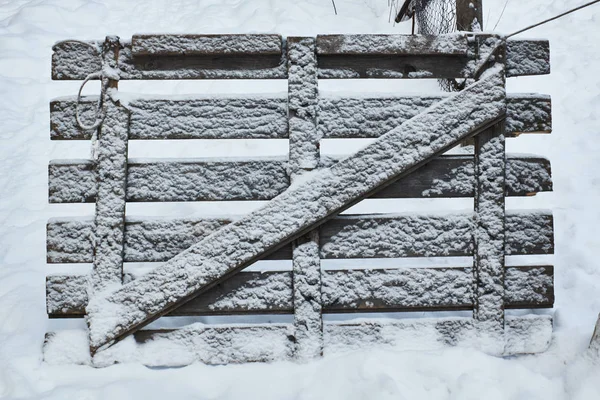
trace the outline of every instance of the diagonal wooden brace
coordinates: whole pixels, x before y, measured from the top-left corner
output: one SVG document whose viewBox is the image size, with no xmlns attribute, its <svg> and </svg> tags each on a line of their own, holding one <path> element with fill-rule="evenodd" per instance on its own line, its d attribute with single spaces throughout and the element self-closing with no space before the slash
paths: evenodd
<svg viewBox="0 0 600 400">
<path fill-rule="evenodd" d="M 487 77 L 433 106 L 384 135 L 368 146 L 331 167 L 314 173 L 251 214 L 219 230 L 139 279 L 116 290 L 108 290 L 92 299 L 87 307 L 91 354 L 113 344 L 242 270 L 249 265 L 306 233 L 385 186 L 409 174 L 468 137 L 475 135 L 505 118 L 506 100 L 503 74 L 490 72 Z"/>
</svg>

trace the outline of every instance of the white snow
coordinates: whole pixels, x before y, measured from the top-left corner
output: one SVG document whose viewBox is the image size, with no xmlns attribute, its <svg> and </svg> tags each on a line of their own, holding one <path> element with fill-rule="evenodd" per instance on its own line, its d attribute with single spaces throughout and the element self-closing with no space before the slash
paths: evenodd
<svg viewBox="0 0 600 400">
<path fill-rule="evenodd" d="M 597 169 L 600 151 L 600 78 L 597 73 L 600 66 L 600 6 L 594 6 L 526 33 L 526 37 L 551 39 L 552 76 L 508 78 L 508 92 L 535 92 L 552 94 L 554 132 L 550 135 L 531 135 L 507 140 L 507 150 L 547 156 L 552 162 L 555 193 L 529 198 L 507 199 L 508 207 L 553 208 L 555 223 L 556 308 L 553 344 L 545 354 L 501 359 L 462 346 L 425 352 L 395 348 L 361 350 L 300 365 L 289 362 L 220 367 L 195 364 L 179 369 L 156 370 L 129 363 L 101 369 L 72 365 L 51 366 L 41 362 L 41 349 L 45 332 L 72 326 L 81 327 L 81 322 L 47 321 L 44 300 L 44 276 L 54 270 L 45 265 L 45 224 L 50 216 L 93 213 L 91 208 L 47 204 L 47 160 L 54 158 L 85 158 L 90 143 L 49 142 L 48 103 L 54 97 L 75 94 L 81 82 L 53 82 L 49 79 L 51 48 L 54 42 L 69 38 L 101 40 L 106 34 L 117 34 L 128 40 L 135 33 L 175 32 L 180 33 L 233 33 L 266 32 L 288 35 L 336 33 L 407 33 L 410 23 L 395 25 L 388 23 L 388 8 L 386 0 L 336 0 L 338 15 L 334 15 L 330 1 L 315 0 L 261 0 L 147 1 L 16 0 L 0 4 L 0 311 L 0 397 L 48 399 L 161 399 L 169 398 L 240 399 L 479 399 L 591 400 L 600 398 L 600 363 L 586 350 L 600 310 L 600 265 L 598 261 L 600 213 L 597 207 L 600 191 Z M 505 34 L 582 3 L 578 0 L 534 0 L 509 3 L 497 29 Z M 240 88 L 254 92 L 262 90 L 242 81 L 206 82 L 196 85 L 187 81 L 161 86 L 158 82 L 120 82 L 121 90 L 189 92 L 191 86 L 207 92 Z M 496 24 L 505 0 L 485 0 L 484 30 Z M 222 143 L 219 156 L 247 156 L 247 150 L 263 151 L 249 145 L 235 148 Z M 404 83 L 366 82 L 370 90 L 402 90 Z M 348 92 L 355 82 L 329 82 L 327 88 Z M 379 203 L 377 211 L 398 211 L 396 203 Z M 72 347 L 86 347 L 81 335 L 67 340 Z M 194 143 L 198 152 L 215 150 L 214 144 Z M 85 353 L 79 352 L 72 358 L 63 361 L 86 362 Z M 423 93 L 435 89 L 435 82 L 423 83 Z M 259 82 L 260 87 L 274 85 L 269 91 L 281 89 L 272 82 Z M 98 88 L 90 84 L 85 93 L 98 95 Z"/>
</svg>

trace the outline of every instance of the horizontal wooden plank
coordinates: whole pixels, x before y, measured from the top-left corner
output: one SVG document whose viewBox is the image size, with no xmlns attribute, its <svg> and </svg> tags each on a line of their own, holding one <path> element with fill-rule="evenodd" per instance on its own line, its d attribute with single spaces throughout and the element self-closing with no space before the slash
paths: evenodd
<svg viewBox="0 0 600 400">
<path fill-rule="evenodd" d="M 472 268 L 413 268 L 401 269 L 322 270 L 322 301 L 324 313 L 364 312 L 469 310 L 473 308 L 472 290 L 473 274 Z M 267 314 L 293 313 L 291 271 L 269 272 L 241 272 L 168 314 L 172 316 L 186 316 L 248 314 L 256 313 Z M 516 267 L 506 267 L 505 288 L 505 307 L 510 308 L 552 308 L 554 303 L 553 266 L 538 266 Z M 47 312 L 50 318 L 72 318 L 84 316 L 87 299 L 88 276 L 84 275 L 51 275 L 46 278 L 46 295 Z"/>
<path fill-rule="evenodd" d="M 464 256 L 473 255 L 473 217 L 465 214 L 445 215 L 416 215 L 412 214 L 398 215 L 374 214 L 376 215 L 343 216 L 333 219 L 322 226 L 320 231 L 321 249 L 321 257 L 325 259 L 348 258 L 387 258 L 410 257 Z M 506 246 L 505 250 L 507 255 L 543 254 L 552 254 L 554 250 L 553 225 L 552 213 L 547 212 L 521 212 L 507 214 L 505 225 L 506 231 Z"/>
<path fill-rule="evenodd" d="M 167 261 L 178 254 L 233 220 L 226 218 L 165 219 L 136 219 L 128 218 L 125 227 L 125 239 L 124 262 L 162 262 Z M 47 225 L 47 263 L 88 263 L 93 261 L 93 244 L 94 232 L 92 219 L 83 218 L 79 219 L 51 219 Z M 285 246 L 269 256 L 267 259 L 291 259 L 291 246 Z"/>
<path fill-rule="evenodd" d="M 550 74 L 550 46 L 548 40 L 538 40 L 512 39 L 507 41 L 506 54 L 506 73 L 507 77 L 534 75 L 541 75 Z"/>
<path fill-rule="evenodd" d="M 332 322 L 324 325 L 325 354 L 355 351 L 369 344 L 381 346 L 386 345 L 393 346 L 394 351 L 432 350 L 450 346 L 460 345 L 475 348 L 481 348 L 485 343 L 475 325 L 475 320 L 471 318 L 460 318 L 434 318 L 383 320 L 373 319 L 355 321 Z M 543 352 L 549 347 L 552 336 L 552 317 L 544 315 L 531 315 L 520 317 L 507 317 L 505 327 L 505 343 L 503 355 L 525 354 Z"/>
<path fill-rule="evenodd" d="M 463 35 L 454 35 L 444 38 L 433 38 L 396 35 L 328 35 L 317 37 L 318 51 L 319 79 L 370 78 L 468 78 L 470 57 L 463 53 Z M 276 47 L 275 40 L 260 46 L 265 52 L 259 54 L 251 53 L 237 53 L 221 54 L 201 52 L 202 45 L 191 55 L 181 55 L 187 45 L 193 48 L 193 41 L 183 40 L 178 44 L 170 41 L 162 45 L 155 43 L 157 53 L 151 54 L 148 49 L 141 47 L 132 49 L 132 42 L 124 42 L 118 58 L 122 79 L 287 79 L 285 51 L 275 54 L 269 54 L 270 49 Z M 52 78 L 56 80 L 83 80 L 89 74 L 100 70 L 99 52 L 82 43 L 66 42 L 54 46 L 52 60 Z M 539 75 L 550 73 L 549 44 L 548 40 L 509 40 L 507 46 L 507 76 Z M 89 41 L 94 47 L 98 47 L 98 41 Z M 237 52 L 242 47 L 232 46 Z M 406 52 L 412 48 L 412 53 Z"/>
<path fill-rule="evenodd" d="M 247 96 L 243 97 L 174 98 L 168 99 L 142 98 L 131 99 L 126 103 L 130 113 L 129 139 L 142 139 L 269 139 L 288 138 L 287 98 L 283 97 Z M 77 99 L 71 96 L 53 100 L 50 104 L 50 136 L 52 140 L 90 140 L 93 131 L 82 130 L 78 125 L 75 118 Z M 94 121 L 98 96 L 87 96 L 82 98 L 80 108 L 81 120 L 90 125 Z"/>
<path fill-rule="evenodd" d="M 152 55 L 136 56 L 132 54 L 132 42 L 122 42 L 118 63 L 121 80 L 158 79 L 287 79 L 285 52 L 274 54 L 248 54 L 244 56 L 238 54 L 195 56 L 176 55 L 170 56 Z M 94 54 L 86 44 L 69 42 L 55 45 L 53 49 L 52 64 L 52 79 L 57 80 L 83 80 L 91 73 L 96 72 L 100 70 L 99 56 Z"/>
<path fill-rule="evenodd" d="M 253 362 L 265 362 L 291 359 L 293 352 L 293 326 L 286 324 L 249 324 L 227 325 L 206 325 L 198 323 L 176 330 L 149 330 L 136 333 L 135 342 L 128 342 L 134 347 L 122 348 L 123 342 L 110 349 L 97 353 L 92 360 L 89 353 L 87 334 L 82 330 L 69 330 L 46 333 L 43 349 L 44 361 L 49 364 L 81 364 L 103 367 L 118 363 L 133 363 L 159 367 L 176 367 L 198 362 L 214 365 Z M 163 350 L 168 346 L 168 351 Z"/>
<path fill-rule="evenodd" d="M 325 259 L 344 258 L 389 258 L 404 257 L 469 256 L 473 253 L 472 216 L 468 214 L 442 215 L 380 215 L 343 216 L 332 219 L 321 227 L 321 257 Z M 157 219 L 130 219 L 126 220 L 124 262 L 160 262 L 168 260 L 231 221 L 225 218 Z M 51 219 L 47 225 L 47 263 L 92 263 L 93 251 L 93 219 Z M 548 212 L 526 212 L 507 215 L 506 226 L 507 237 L 506 250 L 507 255 L 550 254 L 554 251 L 552 214 Z M 291 259 L 291 246 L 285 246 L 268 257 L 268 259 Z"/>
<path fill-rule="evenodd" d="M 131 112 L 129 139 L 261 139 L 270 138 L 279 139 L 288 137 L 288 114 L 286 97 L 273 97 L 256 96 L 252 97 L 173 98 L 169 99 L 144 98 L 130 99 L 126 105 Z M 323 97 L 319 99 L 318 128 L 323 138 L 375 138 L 398 126 L 447 96 L 442 94 L 429 96 L 339 97 Z M 549 96 L 537 94 L 513 94 L 508 96 L 506 128 L 507 136 L 516 136 L 522 133 L 551 133 L 551 101 Z M 89 140 L 93 132 L 81 130 L 75 120 L 76 97 L 64 97 L 50 102 L 51 140 Z M 80 107 L 81 119 L 89 125 L 94 121 L 98 98 L 94 96 L 83 97 Z"/>
<path fill-rule="evenodd" d="M 143 330 L 134 334 L 137 345 L 133 349 L 130 342 L 117 343 L 114 347 L 97 353 L 94 358 L 94 367 L 106 366 L 116 363 L 136 362 L 152 367 L 176 367 L 198 362 L 209 364 L 219 364 L 282 360 L 291 360 L 295 344 L 292 324 L 278 324 L 214 325 L 194 324 L 178 330 Z M 445 347 L 458 345 L 478 348 L 480 344 L 476 341 L 477 336 L 472 318 L 422 318 L 418 319 L 366 319 L 324 323 L 324 355 L 337 354 L 382 345 L 393 346 L 395 351 L 406 350 L 438 350 Z M 508 317 L 506 321 L 504 355 L 527 354 L 542 352 L 548 348 L 552 337 L 552 317 L 544 315 L 530 315 L 519 317 Z M 43 349 L 43 360 L 49 364 L 73 364 L 92 365 L 89 353 L 87 331 L 82 329 L 51 332 L 46 334 Z"/>
<path fill-rule="evenodd" d="M 245 160 L 213 160 L 205 159 L 174 161 L 146 160 L 131 160 L 128 167 L 127 200 L 131 202 L 186 201 L 269 200 L 287 189 L 289 182 L 287 171 L 287 160 L 258 158 Z M 473 157 L 469 155 L 440 156 L 408 176 L 374 194 L 372 198 L 473 197 L 474 179 Z M 88 160 L 58 160 L 50 162 L 48 170 L 49 178 L 49 203 L 69 203 L 94 202 L 96 198 L 96 179 L 93 162 Z M 551 168 L 548 159 L 525 156 L 509 156 L 506 174 L 506 196 L 522 196 L 552 190 Z M 338 159 L 324 157 L 321 167 L 333 165 Z"/>
<path fill-rule="evenodd" d="M 426 96 L 390 96 L 386 97 L 378 96 L 352 98 L 348 97 L 320 97 L 319 102 L 319 121 L 318 128 L 323 138 L 375 138 L 398 126 L 447 96 L 442 94 Z M 551 96 L 535 94 L 509 94 L 507 100 L 506 135 L 510 137 L 523 133 L 551 133 Z"/>
<path fill-rule="evenodd" d="M 316 39 L 316 51 L 318 55 L 359 55 L 363 54 L 376 55 L 461 55 L 466 56 L 469 49 L 466 34 L 432 36 L 418 35 L 404 35 L 358 34 L 348 35 L 340 34 L 338 35 L 318 35 Z"/>
<path fill-rule="evenodd" d="M 385 36 L 357 35 L 336 35 L 334 39 L 323 45 L 325 52 L 318 56 L 319 78 L 328 79 L 381 78 L 387 79 L 404 78 L 414 79 L 423 78 L 471 78 L 474 70 L 471 66 L 480 64 L 481 60 L 472 58 L 477 55 L 481 57 L 486 55 L 473 48 L 466 54 L 452 50 L 462 48 L 452 44 L 453 35 L 432 39 L 436 45 L 423 45 L 422 49 L 434 48 L 440 51 L 421 54 L 417 51 L 410 53 L 401 51 L 402 46 L 394 45 L 395 41 L 402 42 L 402 36 L 390 35 L 387 41 Z M 547 40 L 508 40 L 506 55 L 507 77 L 546 74 L 550 73 L 549 44 Z M 472 46 L 481 41 L 476 39 L 467 41 Z M 370 38 L 361 46 L 359 38 Z M 443 40 L 448 40 L 449 45 L 444 49 Z M 483 38 L 490 35 L 482 34 Z"/>
<path fill-rule="evenodd" d="M 280 55 L 282 51 L 282 35 L 270 34 L 234 34 L 212 35 L 198 35 L 150 34 L 132 36 L 132 53 L 134 57 L 151 55 L 162 56 L 171 56 L 184 55 L 188 56 L 201 55 L 231 55 L 242 56 L 250 54 L 257 55 Z"/>
</svg>

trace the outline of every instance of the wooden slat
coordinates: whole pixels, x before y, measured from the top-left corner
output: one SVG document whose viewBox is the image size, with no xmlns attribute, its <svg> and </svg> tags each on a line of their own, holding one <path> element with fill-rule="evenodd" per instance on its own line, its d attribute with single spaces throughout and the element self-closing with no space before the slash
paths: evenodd
<svg viewBox="0 0 600 400">
<path fill-rule="evenodd" d="M 106 366 L 116 363 L 136 362 L 153 367 L 176 367 L 198 362 L 209 364 L 219 364 L 264 361 L 290 360 L 293 354 L 294 338 L 291 325 L 281 324 L 213 325 L 196 324 L 177 330 L 143 330 L 134 334 L 137 344 L 134 348 L 121 349 L 119 345 L 94 357 L 94 366 Z M 375 319 L 325 323 L 325 355 L 334 354 L 383 345 L 393 346 L 395 351 L 413 351 L 417 347 L 422 350 L 438 350 L 444 347 L 459 345 L 469 347 L 478 347 L 477 336 L 470 318 L 423 318 L 419 319 Z M 552 336 L 552 317 L 543 315 L 537 316 L 507 317 L 504 355 L 527 354 L 542 352 L 549 347 Z M 43 348 L 43 359 L 48 364 L 91 364 L 87 346 L 87 330 L 68 330 L 47 333 Z M 169 348 L 168 357 L 164 358 L 164 351 L 153 350 Z"/>
<path fill-rule="evenodd" d="M 466 34 L 433 36 L 415 35 L 388 35 L 366 34 L 345 35 L 318 35 L 316 39 L 316 50 L 318 55 L 361 55 L 365 54 L 372 55 L 427 55 L 466 56 L 469 48 Z"/>
<path fill-rule="evenodd" d="M 348 46 L 354 53 L 346 53 L 341 52 L 319 55 L 319 79 L 330 79 L 381 78 L 389 79 L 400 78 L 470 78 L 475 71 L 472 66 L 479 65 L 487 54 L 480 50 L 491 49 L 491 47 L 476 48 L 478 44 L 490 34 L 475 34 L 473 41 L 467 41 L 468 45 L 473 47 L 464 55 L 448 55 L 449 50 L 454 47 L 449 45 L 444 51 L 437 54 L 395 53 L 391 51 L 383 51 L 380 46 Z M 507 71 L 507 76 L 541 75 L 549 73 L 549 48 L 548 41 L 542 40 L 509 40 L 506 59 Z M 360 38 L 366 43 L 382 40 L 380 36 L 360 35 L 342 35 L 345 39 L 336 39 L 340 43 L 344 42 L 353 43 Z M 443 43 L 444 37 L 450 44 L 455 36 L 463 37 L 459 34 L 439 37 L 439 42 Z M 392 48 L 391 42 L 400 41 L 400 35 L 388 41 L 383 40 L 384 46 Z"/>
<path fill-rule="evenodd" d="M 383 36 L 372 36 L 373 40 L 374 47 L 369 48 L 359 43 L 349 48 L 357 54 L 319 54 L 319 77 L 324 79 L 331 78 L 460 78 L 465 77 L 466 68 L 470 60 L 468 56 L 445 55 L 443 46 L 438 46 L 439 53 L 435 54 L 408 55 L 398 54 L 404 47 L 396 43 L 409 43 L 421 40 L 426 43 L 422 49 L 416 48 L 414 52 L 431 50 L 428 39 L 419 39 L 409 36 L 395 35 L 389 44 Z M 119 65 L 122 79 L 287 79 L 285 52 L 280 55 L 248 55 L 170 56 L 165 57 L 159 55 L 133 56 L 131 43 L 124 42 L 120 54 Z M 70 42 L 54 45 L 52 60 L 52 77 L 56 80 L 82 80 L 89 74 L 100 70 L 100 59 L 94 50 L 83 44 Z M 550 72 L 549 44 L 548 40 L 509 40 L 507 48 L 507 76 L 517 76 L 546 74 Z M 354 38 L 359 35 L 347 35 L 344 41 L 355 42 Z M 452 35 L 448 40 L 452 43 L 454 36 L 463 37 L 459 35 Z M 96 41 L 89 42 L 97 46 Z M 364 39 L 365 35 L 360 35 Z"/>
<path fill-rule="evenodd" d="M 188 201 L 268 200 L 278 195 L 288 188 L 290 180 L 287 175 L 287 161 L 280 159 L 257 158 L 245 160 L 216 160 L 205 159 L 172 161 L 130 160 L 128 170 L 127 200 L 131 202 Z M 440 156 L 408 176 L 373 194 L 372 198 L 403 198 L 472 197 L 474 185 L 473 157 L 468 155 Z M 49 163 L 49 203 L 71 203 L 94 202 L 96 198 L 96 178 L 93 161 L 85 160 L 54 160 Z M 507 161 L 506 196 L 523 196 L 552 190 L 552 183 L 550 162 L 543 158 L 509 155 Z M 323 158 L 321 168 L 333 165 L 339 159 Z"/>
<path fill-rule="evenodd" d="M 232 222 L 232 219 L 222 218 L 168 219 L 139 219 L 127 218 L 125 228 L 125 241 L 124 262 L 162 262 L 167 261 L 176 255 L 222 227 Z M 89 219 L 51 219 L 47 226 L 47 263 L 88 263 L 93 261 L 93 221 Z M 286 246 L 266 258 L 268 259 L 291 259 L 291 246 Z"/>
<path fill-rule="evenodd" d="M 131 114 L 130 139 L 280 139 L 288 137 L 288 104 L 285 97 L 258 97 L 165 99 L 140 98 L 129 101 L 127 106 Z M 376 138 L 401 124 L 448 96 L 447 95 L 415 96 L 341 97 L 323 97 L 318 100 L 318 136 L 310 139 L 311 147 L 319 138 Z M 550 96 L 538 94 L 513 94 L 508 96 L 506 128 L 508 137 L 523 133 L 550 133 L 552 125 Z M 50 102 L 51 140 L 89 140 L 93 132 L 80 130 L 75 119 L 76 97 L 64 97 Z M 82 99 L 81 118 L 86 123 L 93 123 L 98 97 L 89 96 Z"/>
<path fill-rule="evenodd" d="M 319 128 L 321 135 L 325 138 L 376 138 L 418 114 L 435 103 L 448 96 L 442 95 L 425 96 L 392 96 L 386 97 L 378 96 L 357 98 L 345 97 L 320 97 L 319 102 Z M 507 136 L 516 136 L 522 133 L 551 133 L 551 100 L 549 96 L 536 94 L 512 94 L 507 97 L 507 113 L 506 126 Z"/>
<path fill-rule="evenodd" d="M 115 291 L 107 292 L 102 299 L 92 299 L 87 307 L 88 317 L 86 321 L 90 329 L 90 351 L 93 355 L 101 348 L 106 348 L 195 297 L 258 260 L 316 228 L 329 219 L 367 197 L 380 188 L 414 171 L 430 160 L 442 154 L 466 138 L 474 135 L 505 118 L 505 93 L 502 76 L 492 74 L 431 108 L 330 168 L 323 170 L 272 200 L 268 204 L 211 235 L 138 280 Z"/>
<path fill-rule="evenodd" d="M 505 319 L 504 310 L 504 290 L 505 256 L 508 246 L 507 239 L 510 229 L 506 227 L 510 222 L 506 216 L 504 195 L 506 162 L 505 151 L 504 122 L 501 122 L 476 136 L 474 145 L 475 151 L 475 175 L 476 179 L 474 207 L 475 211 L 474 254 L 473 260 L 474 268 L 474 285 L 475 283 L 473 317 L 476 321 L 478 328 L 484 336 L 490 338 L 489 351 L 495 354 L 502 354 L 504 347 L 503 339 Z"/>
<path fill-rule="evenodd" d="M 379 320 L 375 319 L 337 322 L 328 323 L 325 327 L 325 354 L 356 350 L 363 348 L 368 343 L 393 346 L 394 351 L 414 351 L 416 347 L 421 350 L 430 349 L 430 350 L 457 345 L 480 348 L 484 345 L 477 333 L 473 318 L 423 318 L 415 319 Z M 512 317 L 507 318 L 505 330 L 505 343 L 503 355 L 508 355 L 543 352 L 549 347 L 552 336 L 552 317 L 544 315 L 536 316 Z"/>
<path fill-rule="evenodd" d="M 550 74 L 550 48 L 548 40 L 528 40 L 512 39 L 507 41 L 506 52 L 506 73 L 507 77 Z"/>
<path fill-rule="evenodd" d="M 106 115 L 98 131 L 98 159 L 96 164 L 98 180 L 94 223 L 93 246 L 93 265 L 90 289 L 94 292 L 99 292 L 109 287 L 120 286 L 123 276 L 123 256 L 125 244 L 124 231 L 127 182 L 127 173 L 129 114 L 125 108 L 111 99 L 106 99 Z M 119 43 L 117 37 L 107 37 L 104 46 L 105 50 L 103 66 L 111 68 L 115 67 L 119 52 Z M 117 81 L 110 79 L 105 83 L 112 91 L 117 91 Z"/>
<path fill-rule="evenodd" d="M 405 269 L 323 270 L 323 312 L 333 313 L 473 310 L 472 283 L 473 275 L 472 268 L 411 268 Z M 168 314 L 172 316 L 232 315 L 257 313 L 264 314 L 289 314 L 294 312 L 292 273 L 288 271 L 270 271 L 266 272 L 242 272 L 220 284 Z M 553 266 L 537 266 L 515 267 L 506 267 L 505 292 L 505 308 L 518 309 L 553 308 L 554 301 Z M 75 318 L 84 316 L 87 296 L 88 275 L 51 275 L 46 278 L 46 296 L 47 312 L 50 318 Z"/>
<path fill-rule="evenodd" d="M 292 181 L 317 168 L 320 162 L 320 137 L 317 127 L 318 97 L 317 64 L 314 37 L 289 37 L 287 41 L 288 69 L 289 165 L 288 170 Z M 321 356 L 323 352 L 323 327 L 321 293 L 322 289 L 322 281 L 319 251 L 319 232 L 317 228 L 292 243 L 292 282 L 293 294 L 292 301 L 294 317 L 295 346 L 294 355 L 296 360 L 310 360 Z"/>
<path fill-rule="evenodd" d="M 133 57 L 154 55 L 159 56 L 173 56 L 184 55 L 188 56 L 229 55 L 243 56 L 248 54 L 257 55 L 280 55 L 282 51 L 282 35 L 270 34 L 237 34 L 215 35 L 197 35 L 150 34 L 146 35 L 132 35 L 132 53 Z"/>
<path fill-rule="evenodd" d="M 117 363 L 133 362 L 151 367 L 176 367 L 198 362 L 214 365 L 237 363 L 278 361 L 291 359 L 293 350 L 293 330 L 289 324 L 249 324 L 227 325 L 206 325 L 198 323 L 176 330 L 149 330 L 138 332 L 135 336 L 136 343 L 132 349 L 122 349 L 119 344 L 112 349 L 99 353 L 91 359 L 87 345 L 86 331 L 71 330 L 46 333 L 44 344 L 44 361 L 49 364 L 83 364 L 104 367 Z M 157 349 L 163 349 L 168 346 L 168 356 L 162 351 L 153 351 Z"/>
<path fill-rule="evenodd" d="M 465 214 L 443 215 L 401 215 L 380 214 L 376 215 L 340 216 L 326 223 L 320 228 L 321 259 L 348 258 L 380 258 L 440 256 L 469 256 L 473 254 L 472 232 L 474 228 L 471 215 Z M 139 219 L 127 218 L 125 228 L 125 241 L 124 262 L 161 262 L 166 261 L 232 221 L 225 218 L 153 219 Z M 93 221 L 89 219 L 51 219 L 47 226 L 47 263 L 90 263 L 93 256 Z M 524 212 L 515 214 L 508 214 L 506 223 L 507 235 L 506 252 L 511 255 L 542 254 L 552 254 L 554 250 L 552 213 Z M 291 259 L 291 246 L 284 246 L 266 259 Z"/>
<path fill-rule="evenodd" d="M 272 97 L 256 96 L 247 97 L 180 99 L 176 98 L 168 99 L 139 98 L 129 101 L 127 107 L 131 112 L 130 139 L 272 139 L 288 138 L 287 107 L 286 97 Z M 87 140 L 91 138 L 91 132 L 82 130 L 78 127 L 75 117 L 76 97 L 64 97 L 50 102 L 51 140 Z M 81 119 L 85 122 L 94 117 L 97 101 L 97 96 L 87 96 L 82 98 L 81 109 Z"/>
<path fill-rule="evenodd" d="M 425 216 L 419 215 L 381 215 L 342 216 L 334 219 L 321 227 L 321 257 L 326 259 L 335 258 L 386 258 L 409 257 L 464 256 L 473 255 L 473 218 L 467 214 Z M 506 222 L 506 233 L 507 237 L 506 250 L 509 255 L 542 254 L 552 254 L 554 250 L 552 218 L 551 213 L 524 213 L 508 214 Z"/>
<path fill-rule="evenodd" d="M 230 55 L 186 56 L 162 56 L 158 55 L 138 56 L 133 56 L 131 44 L 123 41 L 119 59 L 120 78 L 124 80 L 151 79 L 287 79 L 285 54 L 248 54 L 244 56 L 235 54 Z M 56 80 L 83 80 L 89 74 L 100 70 L 99 57 L 95 57 L 85 44 L 71 43 L 65 43 L 53 46 L 54 52 L 52 58 L 52 77 Z"/>
</svg>

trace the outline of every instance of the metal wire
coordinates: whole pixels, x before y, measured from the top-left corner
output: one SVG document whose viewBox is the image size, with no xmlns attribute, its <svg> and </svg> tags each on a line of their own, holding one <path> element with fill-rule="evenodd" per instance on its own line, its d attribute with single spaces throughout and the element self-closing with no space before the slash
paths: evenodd
<svg viewBox="0 0 600 400">
<path fill-rule="evenodd" d="M 456 0 L 417 0 L 415 4 L 416 12 L 416 17 L 418 28 L 418 33 L 425 35 L 439 35 L 451 33 L 457 31 L 456 4 Z M 442 89 L 449 92 L 457 90 L 456 82 L 452 79 L 441 79 L 437 81 Z"/>
<path fill-rule="evenodd" d="M 418 33 L 426 35 L 438 35 L 456 32 L 456 4 L 455 0 L 416 0 L 416 15 L 418 27 Z"/>
</svg>

